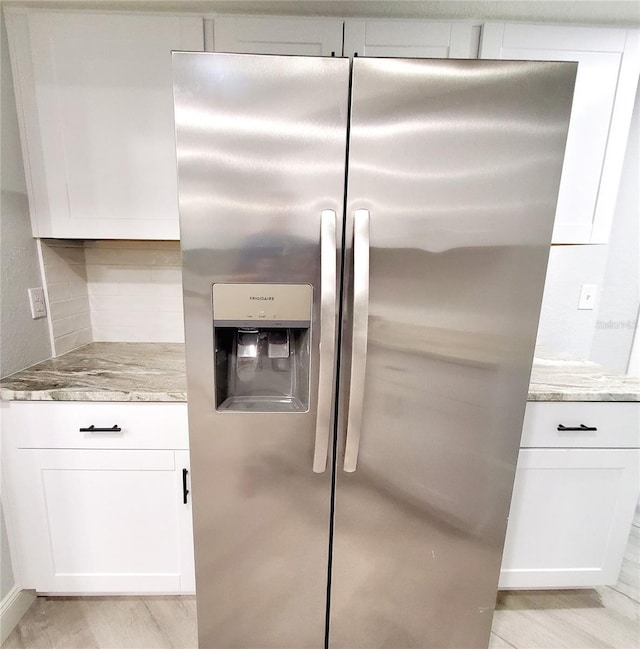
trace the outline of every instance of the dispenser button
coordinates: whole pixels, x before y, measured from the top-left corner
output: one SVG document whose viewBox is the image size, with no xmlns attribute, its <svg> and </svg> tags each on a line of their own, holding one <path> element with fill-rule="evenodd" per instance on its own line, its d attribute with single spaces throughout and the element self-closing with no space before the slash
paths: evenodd
<svg viewBox="0 0 640 649">
<path fill-rule="evenodd" d="M 258 315 L 259 315 L 260 318 L 265 318 L 266 316 L 265 311 L 260 311 Z"/>
</svg>

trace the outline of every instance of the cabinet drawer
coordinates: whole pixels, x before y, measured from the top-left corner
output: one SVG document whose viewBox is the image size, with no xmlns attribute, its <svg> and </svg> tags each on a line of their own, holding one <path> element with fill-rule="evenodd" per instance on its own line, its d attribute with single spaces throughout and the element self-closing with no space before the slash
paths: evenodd
<svg viewBox="0 0 640 649">
<path fill-rule="evenodd" d="M 102 449 L 188 449 L 188 434 L 187 405 L 183 403 L 123 403 L 69 402 L 52 403 L 32 402 L 11 402 L 2 406 L 3 427 L 10 431 L 15 444 L 19 448 L 79 448 Z M 118 431 L 79 431 L 92 426 L 96 429 L 110 429 L 117 425 Z"/>
<path fill-rule="evenodd" d="M 640 448 L 640 402 L 528 402 L 526 407 L 521 444 L 522 448 L 561 447 L 570 448 Z M 576 429 L 580 430 L 558 430 L 559 426 Z M 580 428 L 584 426 L 591 430 Z"/>
</svg>

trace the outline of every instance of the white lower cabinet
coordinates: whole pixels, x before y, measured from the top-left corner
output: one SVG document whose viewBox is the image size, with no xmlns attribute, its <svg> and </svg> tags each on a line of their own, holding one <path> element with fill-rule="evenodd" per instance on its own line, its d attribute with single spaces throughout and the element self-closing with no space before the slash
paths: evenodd
<svg viewBox="0 0 640 649">
<path fill-rule="evenodd" d="M 92 594 L 191 593 L 195 591 L 187 416 L 185 403 L 5 402 L 0 405 L 2 420 L 2 495 L 15 570 L 20 587 L 53 594 Z M 527 406 L 499 585 L 501 589 L 590 587 L 616 583 L 640 489 L 640 403 L 555 403 L 533 402 Z"/>
<path fill-rule="evenodd" d="M 188 453 L 184 451 L 154 450 L 90 450 L 45 449 L 21 451 L 29 456 L 39 497 L 34 502 L 34 512 L 41 527 L 39 538 L 48 540 L 48 547 L 43 549 L 36 587 L 39 592 L 77 593 L 82 592 L 179 592 L 193 590 L 189 526 L 190 513 L 182 498 L 182 469 L 188 469 Z"/>
<path fill-rule="evenodd" d="M 5 439 L 3 451 L 9 469 L 4 479 L 8 490 L 13 537 L 17 539 L 20 581 L 23 588 L 33 588 L 40 593 L 191 593 L 195 591 L 188 449 L 152 448 L 152 438 L 140 423 L 144 419 L 149 430 L 158 427 L 159 447 L 172 441 L 167 425 L 186 418 L 186 404 L 96 404 L 99 415 L 92 415 L 92 404 L 61 404 L 17 403 L 3 410 L 3 426 L 13 442 L 9 449 Z M 65 408 L 70 412 L 67 421 L 84 420 L 83 428 L 111 429 L 114 424 L 121 431 L 82 433 L 79 428 L 62 423 Z M 186 438 L 186 429 L 174 431 L 176 445 Z M 20 434 L 24 422 L 30 422 L 31 434 Z M 77 437 L 74 447 L 68 448 L 73 432 Z M 33 427 L 39 423 L 40 437 L 33 435 Z M 140 430 L 132 429 L 132 422 L 138 422 Z M 23 448 L 27 444 L 40 446 Z"/>
<path fill-rule="evenodd" d="M 618 578 L 640 489 L 640 455 L 637 424 L 640 404 L 590 403 L 538 403 L 528 403 L 522 442 L 532 445 L 544 441 L 545 448 L 521 448 L 519 456 L 503 557 L 499 586 L 503 589 L 542 588 L 576 588 L 615 584 Z M 627 443 L 627 448 L 589 448 L 600 434 L 599 446 Z M 579 429 L 582 425 L 589 430 L 571 432 L 562 428 Z"/>
</svg>

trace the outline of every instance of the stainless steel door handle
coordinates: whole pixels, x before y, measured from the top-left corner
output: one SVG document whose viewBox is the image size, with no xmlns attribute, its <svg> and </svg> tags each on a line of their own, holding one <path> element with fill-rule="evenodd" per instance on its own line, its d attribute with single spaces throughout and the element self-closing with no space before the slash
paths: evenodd
<svg viewBox="0 0 640 649">
<path fill-rule="evenodd" d="M 354 267 L 353 282 L 354 289 L 353 304 L 353 334 L 348 418 L 343 469 L 346 473 L 356 471 L 361 432 L 367 351 L 369 288 L 369 211 L 365 209 L 357 209 L 354 214 L 353 263 Z"/>
<path fill-rule="evenodd" d="M 336 338 L 336 258 L 337 250 L 336 227 L 336 211 L 323 209 L 321 217 L 321 290 L 319 376 L 313 471 L 320 474 L 326 470 L 329 441 L 331 432 L 334 365 Z"/>
</svg>

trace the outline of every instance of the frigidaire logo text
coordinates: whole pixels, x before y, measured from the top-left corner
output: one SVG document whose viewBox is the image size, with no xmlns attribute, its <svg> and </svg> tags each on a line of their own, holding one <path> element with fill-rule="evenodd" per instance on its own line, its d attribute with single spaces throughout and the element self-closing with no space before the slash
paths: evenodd
<svg viewBox="0 0 640 649">
<path fill-rule="evenodd" d="M 269 301 L 273 301 L 275 298 L 272 296 L 250 296 L 249 299 L 252 300 Z"/>
</svg>

